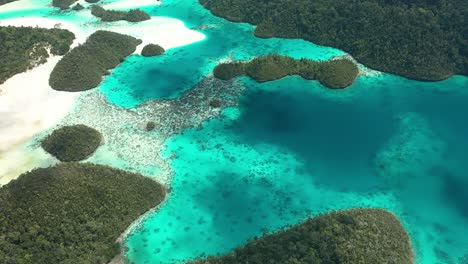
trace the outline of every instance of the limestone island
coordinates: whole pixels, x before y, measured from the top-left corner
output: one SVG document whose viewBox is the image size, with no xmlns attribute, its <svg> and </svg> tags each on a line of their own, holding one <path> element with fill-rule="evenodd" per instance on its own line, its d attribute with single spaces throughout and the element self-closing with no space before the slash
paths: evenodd
<svg viewBox="0 0 468 264">
<path fill-rule="evenodd" d="M 65 162 L 76 161 L 80 161 L 85 159 L 95 152 L 95 151 L 100 145 L 102 141 L 102 136 L 100 132 L 90 127 L 79 124 L 80 125 L 65 126 L 55 130 L 42 141 L 41 145 L 43 149 L 61 161 Z"/>
<path fill-rule="evenodd" d="M 191 264 L 236 264 L 241 263 L 300 264 L 323 263 L 321 264 L 351 263 L 374 264 L 378 263 L 411 264 L 415 262 L 409 237 L 400 222 L 393 214 L 381 209 L 352 209 L 350 210 L 338 211 L 318 216 L 298 225 L 252 240 L 243 246 L 235 249 L 233 253 L 222 256 L 212 257 L 191 262 Z"/>
<path fill-rule="evenodd" d="M 72 10 L 77 11 L 79 11 L 84 9 L 86 8 L 79 3 L 75 4 L 72 8 Z"/>
<path fill-rule="evenodd" d="M 52 6 L 60 8 L 61 10 L 65 10 L 70 8 L 70 6 L 76 2 L 78 1 L 76 0 L 53 0 L 52 2 Z"/>
<path fill-rule="evenodd" d="M 1 206 L 0 223 L 0 263 L 10 264 L 17 263 L 107 263 L 115 256 L 120 253 L 120 246 L 116 241 L 129 225 L 145 212 L 161 203 L 164 199 L 166 192 L 163 186 L 151 179 L 143 176 L 104 166 L 87 163 L 62 163 L 53 167 L 36 169 L 23 174 L 17 179 L 0 188 L 0 202 Z"/>
<path fill-rule="evenodd" d="M 108 22 L 123 20 L 130 22 L 139 22 L 151 19 L 150 15 L 143 11 L 138 9 L 134 9 L 127 11 L 106 10 L 106 9 L 98 5 L 94 5 L 91 9 L 91 14 L 101 19 L 101 21 Z"/>
<path fill-rule="evenodd" d="M 392 1 L 370 0 L 361 1 L 347 0 L 338 1 L 322 0 L 274 0 L 268 1 L 246 0 L 199 0 L 200 3 L 214 14 L 235 22 L 246 22 L 257 26 L 253 34 L 259 37 L 300 38 L 320 45 L 336 47 L 350 54 L 358 61 L 373 69 L 400 75 L 408 78 L 429 81 L 443 80 L 457 74 L 468 75 L 468 39 L 466 35 L 468 6 L 465 2 L 457 0 L 433 1 L 406 1 L 398 0 Z"/>
<path fill-rule="evenodd" d="M 8 79 L 16 74 L 24 72 L 37 66 L 45 63 L 49 57 L 49 50 L 52 55 L 62 55 L 69 51 L 70 47 L 76 36 L 70 31 L 62 29 L 50 29 L 27 27 L 9 27 L 0 27 L 0 59 L 0 85 Z"/>
<path fill-rule="evenodd" d="M 268 56 L 257 57 L 250 61 L 246 62 L 237 62 L 223 63 L 215 67 L 214 72 L 215 77 L 222 80 L 229 80 L 237 76 L 246 75 L 252 78 L 258 82 L 265 82 L 279 79 L 291 75 L 298 75 L 305 79 L 313 80 L 317 80 L 326 87 L 334 89 L 341 89 L 350 86 L 354 81 L 358 75 L 358 69 L 355 63 L 350 60 L 342 58 L 325 61 L 316 61 L 305 59 L 296 60 L 290 57 L 273 54 Z"/>
<path fill-rule="evenodd" d="M 108 71 L 121 63 L 123 59 L 135 52 L 137 46 L 141 44 L 141 40 L 125 35 L 113 32 L 99 30 L 94 33 L 87 39 L 85 43 L 73 49 L 64 56 L 56 65 L 52 71 L 49 79 L 49 83 L 52 88 L 56 90 L 73 92 L 89 90 L 98 86 L 101 82 L 103 77 Z"/>
<path fill-rule="evenodd" d="M 144 47 L 142 50 L 141 55 L 147 57 L 156 56 L 164 54 L 165 50 L 160 46 L 156 44 L 149 44 L 145 46 Z"/>
</svg>

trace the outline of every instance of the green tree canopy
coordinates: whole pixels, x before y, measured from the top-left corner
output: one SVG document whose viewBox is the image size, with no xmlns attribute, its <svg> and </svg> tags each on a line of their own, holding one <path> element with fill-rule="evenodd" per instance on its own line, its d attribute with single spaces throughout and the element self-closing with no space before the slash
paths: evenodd
<svg viewBox="0 0 468 264">
<path fill-rule="evenodd" d="M 353 210 L 338 211 L 312 218 L 303 223 L 250 241 L 245 245 L 235 249 L 233 253 L 224 256 L 212 257 L 192 262 L 192 264 L 237 264 L 241 263 L 258 264 L 327 264 L 348 263 L 375 264 L 379 263 L 396 264 L 410 264 L 414 263 L 413 253 L 408 235 L 396 217 L 389 212 L 379 209 L 351 209 Z"/>
<path fill-rule="evenodd" d="M 9 27 L 0 27 L 0 84 L 16 74 L 21 73 L 38 65 L 45 63 L 49 55 L 48 49 L 52 55 L 63 55 L 69 50 L 75 36 L 72 32 L 62 29 L 50 29 L 26 27 Z"/>
<path fill-rule="evenodd" d="M 101 82 L 103 77 L 109 70 L 117 66 L 125 58 L 130 55 L 136 50 L 136 46 L 141 44 L 141 40 L 129 36 L 108 31 L 97 31 L 89 37 L 85 43 L 75 48 L 65 55 L 57 64 L 51 73 L 49 80 L 49 84 L 54 90 L 67 91 L 71 92 L 88 90 L 97 87 Z"/>
<path fill-rule="evenodd" d="M 161 55 L 165 52 L 164 48 L 156 44 L 147 44 L 142 50 L 141 55 L 147 57 Z"/>
<path fill-rule="evenodd" d="M 255 35 L 262 37 L 302 38 L 321 45 L 332 46 L 348 52 L 356 59 L 371 68 L 404 76 L 409 78 L 432 81 L 445 79 L 455 74 L 468 75 L 468 26 L 466 18 L 468 17 L 468 1 L 464 0 L 336 0 L 271 0 L 267 1 L 249 0 L 198 0 L 207 8 L 217 15 L 236 22 L 246 22 L 256 25 Z"/>
<path fill-rule="evenodd" d="M 54 156 L 61 161 L 69 162 L 70 161 L 79 161 L 87 158 L 99 147 L 102 141 L 102 136 L 99 131 L 87 126 L 79 124 L 80 125 L 65 126 L 55 130 L 42 141 L 41 145 L 43 149 Z"/>
<path fill-rule="evenodd" d="M 290 57 L 271 54 L 267 56 L 257 57 L 248 62 L 237 62 L 223 63 L 214 68 L 214 76 L 219 79 L 228 80 L 241 75 L 246 75 L 259 82 L 263 82 L 275 80 L 291 75 L 299 75 L 306 79 L 313 79 L 317 80 L 324 85 L 330 88 L 338 89 L 347 87 L 353 83 L 358 74 L 358 69 L 354 62 L 347 59 L 336 59 L 323 62 L 314 61 L 306 59 L 296 60 Z"/>
<path fill-rule="evenodd" d="M 104 166 L 87 163 L 63 163 L 53 167 L 36 169 L 22 175 L 17 179 L 0 188 L 0 263 L 7 264 L 63 263 L 72 264 L 106 263 L 120 252 L 116 240 L 124 232 L 126 228 L 142 214 L 162 202 L 165 196 L 165 189 L 159 184 L 149 178 Z"/>
</svg>

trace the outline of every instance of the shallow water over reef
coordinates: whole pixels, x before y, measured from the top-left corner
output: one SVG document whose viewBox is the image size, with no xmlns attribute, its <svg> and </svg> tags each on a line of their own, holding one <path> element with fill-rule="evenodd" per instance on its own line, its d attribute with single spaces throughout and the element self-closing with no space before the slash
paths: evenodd
<svg viewBox="0 0 468 264">
<path fill-rule="evenodd" d="M 329 90 L 314 81 L 307 81 L 294 76 L 267 83 L 259 84 L 247 78 L 240 79 L 246 88 L 238 106 L 225 109 L 221 117 L 205 122 L 200 128 L 187 130 L 168 139 L 165 154 L 174 172 L 170 196 L 159 211 L 150 213 L 129 235 L 125 244 L 129 261 L 136 263 L 173 263 L 203 255 L 225 253 L 254 237 L 303 220 L 308 217 L 338 209 L 357 207 L 377 207 L 389 209 L 400 218 L 410 234 L 418 263 L 468 263 L 468 253 L 468 168 L 468 78 L 459 76 L 437 83 L 418 82 L 391 75 L 371 72 L 368 76 L 360 76 L 354 85 L 344 90 Z M 249 59 L 254 56 L 272 53 L 322 60 L 345 54 L 337 49 L 318 46 L 301 40 L 259 39 L 253 36 L 249 25 L 231 23 L 213 16 L 195 1 L 165 0 L 162 6 L 150 6 L 142 8 L 152 15 L 176 18 L 206 35 L 206 40 L 170 50 L 162 57 L 144 58 L 133 54 L 109 75 L 99 88 L 109 102 L 124 108 L 133 108 L 148 100 L 176 98 L 202 80 L 221 59 Z M 73 13 L 59 14 L 73 23 Z M 34 11 L 46 16 L 52 15 L 42 11 Z M 25 11 L 26 17 L 33 11 Z M 0 19 L 8 16 L 0 13 Z M 18 16 L 10 13 L 8 17 Z"/>
<path fill-rule="evenodd" d="M 468 231 L 467 197 L 463 189 L 468 186 L 466 157 L 468 124 L 463 121 L 468 112 L 466 105 L 468 94 L 460 89 L 468 84 L 466 78 L 456 77 L 440 83 L 421 83 L 387 75 L 368 77 L 361 77 L 353 87 L 344 91 L 329 91 L 316 83 L 292 77 L 261 85 L 244 78 L 247 89 L 238 108 L 227 109 L 221 118 L 204 123 L 203 128 L 189 130 L 168 140 L 167 156 L 175 157 L 171 161 L 175 174 L 173 179 L 171 196 L 158 213 L 151 214 L 127 240 L 128 258 L 136 263 L 168 263 L 192 258 L 202 254 L 224 253 L 252 238 L 287 225 L 299 222 L 307 217 L 337 209 L 357 207 L 375 207 L 386 208 L 398 215 L 410 233 L 419 263 L 455 263 L 467 253 L 468 239 L 465 235 Z"/>
</svg>

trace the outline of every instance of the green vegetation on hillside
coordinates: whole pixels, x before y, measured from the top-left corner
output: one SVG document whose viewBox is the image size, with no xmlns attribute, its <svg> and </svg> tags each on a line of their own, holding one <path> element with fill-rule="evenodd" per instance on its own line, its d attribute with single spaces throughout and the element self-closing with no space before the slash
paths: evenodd
<svg viewBox="0 0 468 264">
<path fill-rule="evenodd" d="M 79 161 L 87 158 L 99 147 L 102 141 L 102 136 L 99 131 L 87 126 L 79 124 L 80 125 L 65 126 L 55 130 L 42 141 L 41 145 L 43 149 L 54 156 L 61 161 L 67 162 L 72 161 Z"/>
<path fill-rule="evenodd" d="M 0 6 L 11 2 L 15 1 L 17 0 L 0 0 Z"/>
<path fill-rule="evenodd" d="M 161 55 L 165 52 L 164 48 L 156 44 L 147 44 L 142 50 L 141 55 L 147 57 Z"/>
<path fill-rule="evenodd" d="M 321 62 L 306 59 L 296 60 L 289 57 L 277 55 L 267 55 L 269 56 L 258 57 L 248 62 L 239 62 L 223 63 L 214 68 L 214 76 L 219 79 L 226 80 L 242 75 L 246 75 L 259 82 L 265 82 L 279 79 L 289 75 L 299 75 L 306 79 L 317 80 L 322 84 L 330 88 L 338 89 L 347 87 L 353 83 L 358 74 L 358 68 L 353 62 L 347 59 L 338 59 Z"/>
<path fill-rule="evenodd" d="M 86 7 L 83 6 L 79 3 L 78 3 L 74 5 L 72 9 L 76 11 L 79 11 L 84 9 Z"/>
<path fill-rule="evenodd" d="M 333 212 L 310 219 L 303 223 L 281 231 L 252 240 L 232 253 L 221 257 L 211 257 L 207 259 L 193 262 L 193 264 L 237 264 L 241 263 L 260 264 L 325 264 L 348 263 L 375 264 L 379 263 L 396 264 L 411 264 L 414 260 L 409 238 L 403 227 L 394 215 L 381 209 L 354 209 L 350 210 Z"/>
<path fill-rule="evenodd" d="M 46 62 L 49 55 L 48 50 L 50 47 L 50 53 L 57 55 L 63 55 L 68 51 L 75 37 L 73 33 L 67 30 L 59 29 L 49 29 L 26 27 L 0 27 L 0 84 L 16 74 L 20 73 Z"/>
<path fill-rule="evenodd" d="M 428 80 L 441 80 L 456 74 L 468 75 L 468 26 L 466 22 L 468 15 L 468 1 L 464 0 L 364 0 L 360 1 L 350 0 L 273 0 L 269 1 L 247 0 L 199 0 L 203 5 L 217 15 L 236 22 L 246 22 L 256 25 L 255 35 L 262 37 L 302 38 L 321 45 L 332 46 L 348 52 L 356 59 L 371 68 L 404 76 L 415 79 Z"/>
<path fill-rule="evenodd" d="M 75 48 L 65 55 L 57 64 L 50 75 L 49 82 L 50 86 L 56 90 L 74 92 L 88 90 L 97 87 L 102 80 L 102 76 L 106 74 L 111 69 L 115 67 L 126 57 L 130 55 L 136 50 L 136 46 L 142 41 L 129 36 L 107 31 L 97 31 L 89 37 L 85 43 Z"/>
<path fill-rule="evenodd" d="M 52 2 L 52 6 L 57 7 L 63 10 L 70 8 L 71 5 L 77 1 L 78 0 L 53 0 Z"/>
<path fill-rule="evenodd" d="M 96 5 L 94 5 L 91 10 L 91 12 L 94 16 L 99 17 L 102 21 L 106 22 L 110 22 L 122 20 L 125 20 L 129 22 L 140 22 L 142 21 L 151 19 L 151 17 L 145 12 L 138 9 L 134 9 L 127 11 L 125 11 L 107 10 L 100 6 Z"/>
<path fill-rule="evenodd" d="M 165 196 L 165 190 L 161 185 L 149 178 L 104 166 L 85 163 L 63 163 L 53 167 L 36 169 L 22 175 L 17 179 L 0 188 L 0 263 L 5 264 L 62 263 L 108 263 L 120 250 L 116 240 L 126 228 L 142 214 L 162 202 Z"/>
</svg>

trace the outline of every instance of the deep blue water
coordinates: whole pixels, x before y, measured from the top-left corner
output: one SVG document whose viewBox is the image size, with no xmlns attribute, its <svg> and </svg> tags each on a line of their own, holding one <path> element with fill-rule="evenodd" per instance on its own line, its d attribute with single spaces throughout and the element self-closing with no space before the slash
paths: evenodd
<svg viewBox="0 0 468 264">
<path fill-rule="evenodd" d="M 246 78 L 239 79 L 247 88 L 240 99 L 238 107 L 226 109 L 220 117 L 204 123 L 202 129 L 189 129 L 168 139 L 166 152 L 175 173 L 169 198 L 159 210 L 150 214 L 127 238 L 128 258 L 135 263 L 172 263 L 194 258 L 203 254 L 225 253 L 254 237 L 332 210 L 356 207 L 376 207 L 388 209 L 398 216 L 410 234 L 418 263 L 466 263 L 459 259 L 468 254 L 468 174 L 468 121 L 468 78 L 457 76 L 445 81 L 433 83 L 413 81 L 387 74 L 359 76 L 354 85 L 342 91 L 328 90 L 316 82 L 290 77 L 273 82 L 258 84 Z M 149 59 L 134 55 L 115 69 L 99 88 L 109 101 L 121 107 L 132 108 L 146 101 L 178 97 L 209 74 L 220 58 L 248 59 L 258 55 L 272 53 L 322 60 L 344 53 L 335 49 L 317 46 L 301 40 L 258 39 L 253 36 L 251 25 L 229 23 L 213 16 L 195 1 L 166 0 L 162 6 L 144 8 L 153 15 L 182 19 L 189 28 L 207 27 L 200 31 L 206 35 L 206 40 L 186 46 L 168 50 L 166 55 Z M 0 14 L 0 18 L 12 17 L 19 14 Z M 73 15 L 61 15 L 72 21 Z"/>
</svg>

